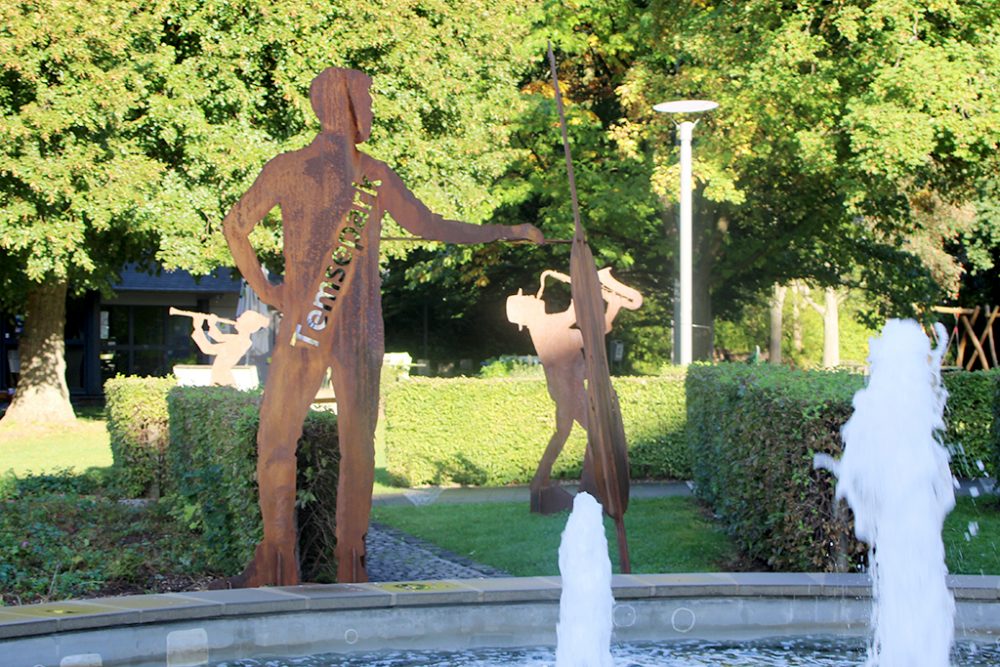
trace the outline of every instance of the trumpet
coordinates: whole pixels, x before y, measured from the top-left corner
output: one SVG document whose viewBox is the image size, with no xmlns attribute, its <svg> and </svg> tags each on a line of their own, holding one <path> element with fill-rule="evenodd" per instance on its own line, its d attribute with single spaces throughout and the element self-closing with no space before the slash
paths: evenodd
<svg viewBox="0 0 1000 667">
<path fill-rule="evenodd" d="M 189 317 L 196 321 L 201 320 L 207 320 L 210 318 L 214 318 L 216 322 L 227 324 L 235 326 L 236 325 L 236 321 L 224 318 L 219 318 L 209 313 L 196 312 L 179 309 L 171 306 L 168 311 L 170 315 L 175 315 Z"/>
<path fill-rule="evenodd" d="M 606 301 L 610 301 L 610 297 L 617 297 L 621 302 L 622 307 L 631 310 L 637 310 L 643 304 L 643 297 L 638 291 L 620 282 L 611 275 L 611 268 L 607 267 L 597 272 L 602 288 L 602 296 Z M 535 297 L 541 299 L 544 291 L 546 278 L 551 277 L 563 283 L 570 284 L 571 280 L 570 276 L 554 270 L 544 270 L 540 277 L 540 288 Z"/>
</svg>

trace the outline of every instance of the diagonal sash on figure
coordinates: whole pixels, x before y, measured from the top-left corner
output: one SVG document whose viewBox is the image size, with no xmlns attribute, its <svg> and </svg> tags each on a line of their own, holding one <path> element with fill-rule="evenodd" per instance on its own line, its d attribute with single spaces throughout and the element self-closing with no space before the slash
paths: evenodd
<svg viewBox="0 0 1000 667">
<path fill-rule="evenodd" d="M 622 573 L 631 572 L 624 523 L 624 514 L 628 507 L 630 482 L 626 440 L 617 396 L 611 384 L 604 337 L 605 328 L 602 290 L 593 256 L 587 243 L 581 221 L 565 118 L 553 51 L 550 42 L 548 53 L 556 101 L 559 114 L 571 196 L 575 228 L 571 252 L 571 286 L 577 324 L 582 334 L 586 369 L 588 408 L 588 445 L 587 450 L 594 478 L 595 490 L 606 513 L 615 521 Z"/>
</svg>

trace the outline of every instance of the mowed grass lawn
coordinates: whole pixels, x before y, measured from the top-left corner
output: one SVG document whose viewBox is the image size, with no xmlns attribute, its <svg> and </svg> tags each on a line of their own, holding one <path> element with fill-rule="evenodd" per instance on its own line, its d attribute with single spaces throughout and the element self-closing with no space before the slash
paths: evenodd
<svg viewBox="0 0 1000 667">
<path fill-rule="evenodd" d="M 541 576 L 558 575 L 558 548 L 568 513 L 545 516 L 529 513 L 526 503 L 470 504 L 374 507 L 372 519 L 411 534 L 458 554 L 517 576 Z M 732 567 L 737 558 L 736 550 L 721 528 L 713 522 L 696 500 L 683 496 L 656 499 L 632 500 L 626 515 L 626 525 L 633 573 L 701 572 L 722 571 Z M 619 571 L 617 545 L 613 523 L 606 517 L 605 526 L 614 571 Z"/>
<path fill-rule="evenodd" d="M 29 427 L 7 425 L 0 419 L 0 475 L 10 470 L 20 477 L 32 474 L 45 474 L 68 470 L 81 472 L 93 467 L 107 467 L 113 465 L 108 433 L 103 416 L 93 409 L 79 413 L 76 425 L 55 427 L 49 426 Z"/>
<path fill-rule="evenodd" d="M 502 570 L 516 576 L 546 576 L 558 574 L 558 547 L 568 514 L 544 516 L 529 514 L 526 502 L 496 504 L 388 506 L 373 508 L 373 519 L 476 561 Z M 651 573 L 732 571 L 744 568 L 734 547 L 722 529 L 693 498 L 676 497 L 650 500 L 632 500 L 625 516 L 633 573 Z M 943 533 L 949 572 L 957 574 L 1000 574 L 1000 499 L 960 497 L 946 520 Z M 604 524 L 614 571 L 619 571 L 614 526 L 606 517 Z"/>
</svg>

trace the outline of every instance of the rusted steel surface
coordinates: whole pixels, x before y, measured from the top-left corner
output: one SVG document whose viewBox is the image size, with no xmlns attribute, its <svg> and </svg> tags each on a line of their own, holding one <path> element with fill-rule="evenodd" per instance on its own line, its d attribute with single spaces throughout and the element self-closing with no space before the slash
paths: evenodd
<svg viewBox="0 0 1000 667">
<path fill-rule="evenodd" d="M 307 147 L 274 157 L 223 221 L 223 229 L 238 268 L 262 300 L 283 313 L 261 406 L 257 471 L 264 536 L 245 572 L 229 581 L 234 586 L 289 585 L 300 582 L 295 519 L 295 452 L 304 418 L 329 366 L 338 405 L 339 448 L 341 453 L 336 522 L 338 582 L 366 582 L 364 538 L 368 527 L 374 471 L 374 440 L 384 342 L 378 263 L 381 222 L 386 211 L 409 233 L 424 239 L 463 243 L 479 243 L 505 239 L 544 240 L 534 226 L 479 226 L 444 219 L 420 203 L 391 168 L 357 149 L 369 136 L 372 124 L 370 77 L 356 70 L 328 68 L 313 79 L 309 98 L 323 129 Z M 281 286 L 267 282 L 248 238 L 253 227 L 275 206 L 280 206 L 284 239 L 285 276 Z"/>
<path fill-rule="evenodd" d="M 627 446 L 617 396 L 611 384 L 604 339 L 604 311 L 596 266 L 581 223 L 570 148 L 554 56 L 550 43 L 548 54 L 559 116 L 573 207 L 575 229 L 571 253 L 570 270 L 572 294 L 575 307 L 577 326 L 582 334 L 587 388 L 588 442 L 585 465 L 584 490 L 592 490 L 602 504 L 606 513 L 615 521 L 622 573 L 631 572 L 624 521 L 629 499 L 629 476 Z"/>
<path fill-rule="evenodd" d="M 188 311 L 170 307 L 169 314 L 190 317 L 193 321 L 192 338 L 203 354 L 215 357 L 211 367 L 211 385 L 238 386 L 231 370 L 252 345 L 251 335 L 270 325 L 270 319 L 261 313 L 254 311 L 246 311 L 235 320 L 220 318 L 213 314 Z M 219 323 L 229 325 L 235 329 L 234 333 L 223 332 L 219 327 Z M 202 325 L 207 322 L 209 327 L 207 333 Z"/>
<path fill-rule="evenodd" d="M 586 432 L 588 428 L 588 403 L 585 383 L 586 369 L 581 331 L 576 327 L 577 317 L 574 301 L 564 311 L 548 313 L 543 298 L 546 279 L 550 277 L 565 283 L 572 282 L 569 276 L 553 270 L 546 270 L 541 274 L 539 291 L 534 295 L 526 295 L 521 291 L 507 298 L 507 317 L 512 323 L 526 327 L 545 373 L 548 391 L 556 406 L 556 428 L 543 454 L 531 483 L 531 511 L 548 515 L 572 507 L 572 495 L 551 481 L 551 471 L 576 421 Z M 633 311 L 642 305 L 642 295 L 612 277 L 610 267 L 597 272 L 603 300 L 607 304 L 603 313 L 604 333 L 610 332 L 613 322 L 622 307 Z M 591 457 L 586 456 L 583 476 L 584 486 L 594 491 Z"/>
</svg>

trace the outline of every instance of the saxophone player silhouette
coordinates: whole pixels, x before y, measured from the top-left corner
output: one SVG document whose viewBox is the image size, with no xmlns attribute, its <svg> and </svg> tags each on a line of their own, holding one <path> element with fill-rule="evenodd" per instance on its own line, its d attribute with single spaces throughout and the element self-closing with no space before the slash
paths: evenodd
<svg viewBox="0 0 1000 667">
<path fill-rule="evenodd" d="M 540 277 L 540 287 L 536 295 L 525 295 L 522 290 L 507 298 L 507 315 L 510 322 L 527 328 L 545 373 L 548 391 L 556 406 L 555 430 L 544 452 L 530 486 L 531 496 L 531 511 L 546 514 L 558 512 L 572 507 L 572 495 L 551 480 L 552 468 L 572 430 L 575 421 L 586 431 L 588 426 L 585 384 L 585 365 L 582 333 L 575 326 L 577 321 L 575 307 L 572 301 L 564 311 L 548 313 L 543 298 L 546 280 L 550 277 L 565 283 L 571 282 L 569 276 L 553 270 L 545 270 Z M 609 332 L 620 309 L 637 310 L 644 300 L 639 292 L 623 284 L 612 276 L 610 267 L 597 271 L 605 303 L 605 334 Z M 592 454 L 588 448 L 584 460 L 581 489 L 587 490 L 593 487 Z"/>
</svg>

